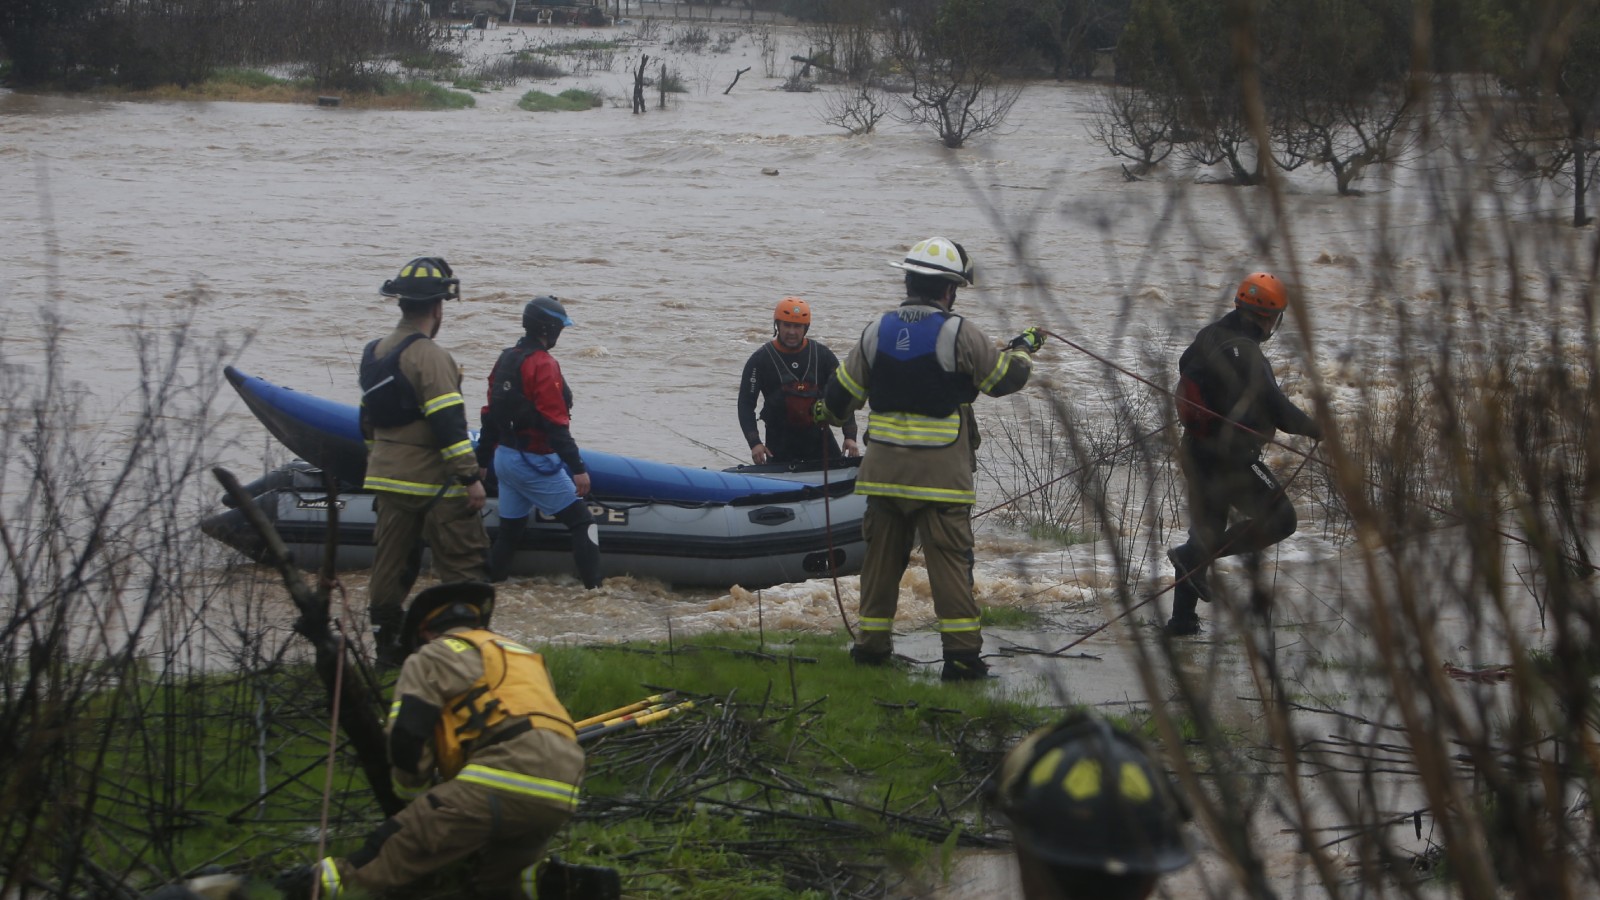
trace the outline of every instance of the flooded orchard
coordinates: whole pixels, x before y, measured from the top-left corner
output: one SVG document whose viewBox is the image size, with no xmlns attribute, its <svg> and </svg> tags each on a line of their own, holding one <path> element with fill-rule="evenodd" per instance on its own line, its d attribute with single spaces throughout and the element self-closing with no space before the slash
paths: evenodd
<svg viewBox="0 0 1600 900">
<path fill-rule="evenodd" d="M 1269 552 L 1255 584 L 1243 563 L 1221 564 L 1222 601 L 1200 610 L 1207 634 L 1172 646 L 1156 641 L 1171 578 L 1163 551 L 1184 539 L 1184 503 L 1167 432 L 1125 447 L 1166 417 L 1177 356 L 1247 271 L 1279 270 L 1304 299 L 1266 350 L 1291 397 L 1306 408 L 1320 386 L 1362 461 L 1407 462 L 1365 441 L 1419 409 L 1407 355 L 1449 336 L 1460 355 L 1495 354 L 1505 342 L 1565 327 L 1563 341 L 1586 341 L 1583 304 L 1565 301 L 1595 237 L 1540 216 L 1540 198 L 1500 197 L 1445 152 L 1370 177 L 1365 198 L 1337 197 L 1326 174 L 1297 171 L 1277 193 L 1202 183 L 1204 172 L 1180 169 L 1135 182 L 1092 134 L 1099 87 L 1081 83 L 1028 84 L 1001 133 L 946 151 L 931 134 L 886 119 L 875 134 L 853 138 L 824 122 L 831 85 L 785 92 L 803 29 L 725 23 L 729 52 L 698 54 L 672 48 L 670 22 L 658 42 L 632 44 L 680 71 L 688 91 L 631 115 L 626 65 L 477 95 L 472 110 L 420 112 L 216 102 L 127 101 L 0 92 L 0 244 L 11 250 L 0 358 L 15 379 L 43 373 L 53 352 L 82 408 L 77 425 L 112 459 L 132 433 L 150 370 L 140 344 L 188 335 L 187 377 L 218 393 L 173 399 L 171 429 L 203 428 L 203 461 L 250 479 L 289 458 L 220 380 L 223 364 L 310 394 L 354 403 L 360 349 L 397 319 L 377 286 L 415 255 L 444 256 L 462 280 L 462 301 L 448 304 L 439 340 L 465 369 L 470 407 L 499 351 L 519 335 L 522 304 L 539 293 L 559 296 L 574 320 L 556 352 L 575 395 L 572 432 L 582 448 L 714 469 L 749 462 L 734 407 L 741 365 L 770 334 L 773 303 L 794 294 L 812 305 L 812 336 L 844 355 L 868 320 L 902 297 L 897 260 L 914 241 L 937 234 L 962 242 L 978 262 L 978 286 L 961 292 L 956 309 L 998 339 L 1037 324 L 1068 340 L 1047 344 L 1024 396 L 976 403 L 983 434 L 975 590 L 985 607 L 1028 611 L 1046 625 L 985 631 L 1003 692 L 1127 713 L 1197 693 L 1237 745 L 1227 773 L 1258 817 L 1243 824 L 1261 854 L 1252 873 L 1214 853 L 1166 883 L 1170 896 L 1329 895 L 1313 866 L 1395 865 L 1343 849 L 1347 822 L 1385 822 L 1393 851 L 1424 856 L 1438 844 L 1410 755 L 1345 785 L 1337 766 L 1301 761 L 1285 789 L 1285 758 L 1306 742 L 1367 748 L 1407 712 L 1392 690 L 1390 626 L 1372 620 L 1388 591 L 1419 589 L 1417 607 L 1395 608 L 1423 657 L 1468 671 L 1550 643 L 1540 561 L 1515 542 L 1478 546 L 1444 514 L 1396 557 L 1425 563 L 1372 564 L 1382 540 L 1351 521 L 1334 479 L 1292 439 L 1267 454 L 1297 500 L 1301 530 Z M 734 629 L 842 632 L 839 603 L 854 615 L 856 577 L 748 589 L 690 590 L 624 576 L 588 592 L 570 578 L 515 579 L 502 590 L 496 626 L 537 643 L 588 643 Z M 902 586 L 897 648 L 920 661 L 939 657 L 926 576 L 917 556 Z M 610 29 L 497 28 L 467 37 L 468 55 L 631 32 L 627 22 Z M 609 102 L 585 113 L 533 114 L 516 106 L 522 89 L 598 91 Z M 946 896 L 1007 896 L 1010 870 L 978 858 L 957 868 Z M 1462 707 L 1492 719 L 1499 684 L 1482 678 L 1445 685 Z M 1565 288 L 1519 310 L 1531 331 L 1507 331 L 1508 297 L 1556 273 Z M 1493 567 L 1492 615 L 1453 600 L 1480 566 Z M 215 507 L 220 490 L 207 476 L 183 483 L 194 520 Z M 211 580 L 235 578 L 223 550 L 193 535 Z M 1266 706 L 1294 707 L 1297 741 L 1270 730 Z M 357 619 L 365 603 L 365 572 L 341 574 Z M 1266 589 L 1273 599 L 1270 627 L 1249 616 L 1247 597 Z M 13 458 L 2 490 L 9 502 L 26 490 Z M 1327 836 L 1314 854 L 1284 827 Z M 1083 466 L 1090 475 L 1029 494 Z"/>
</svg>

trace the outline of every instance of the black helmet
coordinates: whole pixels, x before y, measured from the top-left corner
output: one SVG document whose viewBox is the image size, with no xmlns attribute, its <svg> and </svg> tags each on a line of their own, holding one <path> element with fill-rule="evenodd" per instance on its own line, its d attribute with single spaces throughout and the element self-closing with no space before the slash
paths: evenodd
<svg viewBox="0 0 1600 900">
<path fill-rule="evenodd" d="M 562 304 L 554 296 L 540 296 L 529 301 L 523 310 L 522 321 L 524 330 L 531 334 L 539 334 L 553 331 L 557 334 L 563 328 L 573 325 Z"/>
<path fill-rule="evenodd" d="M 487 627 L 493 614 L 495 590 L 491 584 L 480 582 L 464 581 L 440 584 L 421 591 L 412 601 L 406 612 L 400 636 L 402 649 L 412 653 L 421 644 L 419 630 L 425 625 L 437 631 L 450 624 L 474 624 L 480 627 Z"/>
<path fill-rule="evenodd" d="M 1034 732 L 1006 756 L 992 800 L 1013 827 L 1015 841 L 1046 864 L 1123 875 L 1155 875 L 1179 869 L 1194 859 L 1183 841 L 1179 826 L 1188 816 L 1166 774 L 1155 767 L 1139 741 L 1089 713 L 1077 713 L 1049 729 Z"/>
<path fill-rule="evenodd" d="M 459 279 L 454 278 L 451 268 L 441 257 L 425 257 L 411 260 L 400 271 L 396 278 L 384 282 L 380 290 L 382 295 L 405 301 L 425 302 L 448 299 L 459 299 Z"/>
</svg>

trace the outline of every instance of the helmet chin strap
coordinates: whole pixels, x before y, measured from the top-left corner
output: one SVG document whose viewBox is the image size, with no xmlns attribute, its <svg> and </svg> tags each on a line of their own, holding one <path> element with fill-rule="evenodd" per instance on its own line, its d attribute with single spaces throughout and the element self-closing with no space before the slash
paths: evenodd
<svg viewBox="0 0 1600 900">
<path fill-rule="evenodd" d="M 1270 339 L 1276 332 L 1281 324 L 1285 311 L 1280 311 L 1270 314 L 1260 312 L 1240 304 L 1239 308 L 1255 321 L 1263 333 L 1263 340 Z"/>
</svg>

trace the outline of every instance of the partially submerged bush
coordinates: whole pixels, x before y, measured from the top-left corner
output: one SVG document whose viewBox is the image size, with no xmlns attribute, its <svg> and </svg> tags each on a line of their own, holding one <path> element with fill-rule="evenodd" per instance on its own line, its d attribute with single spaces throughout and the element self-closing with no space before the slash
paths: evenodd
<svg viewBox="0 0 1600 900">
<path fill-rule="evenodd" d="M 570 89 L 554 96 L 542 91 L 530 90 L 519 100 L 518 106 L 525 110 L 535 112 L 568 111 L 580 111 L 599 107 L 603 105 L 603 97 L 596 93 L 578 89 Z"/>
</svg>

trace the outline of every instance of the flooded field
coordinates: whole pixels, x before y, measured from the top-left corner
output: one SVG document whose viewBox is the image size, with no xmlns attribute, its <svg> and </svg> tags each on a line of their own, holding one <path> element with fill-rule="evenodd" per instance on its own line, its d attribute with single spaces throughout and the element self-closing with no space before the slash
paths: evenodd
<svg viewBox="0 0 1600 900">
<path fill-rule="evenodd" d="M 353 403 L 359 350 L 396 318 L 376 287 L 411 256 L 444 255 L 463 281 L 440 335 L 477 391 L 531 295 L 559 295 L 575 321 L 557 351 L 576 396 L 573 435 L 586 448 L 715 469 L 748 461 L 733 407 L 741 364 L 770 334 L 771 305 L 786 294 L 806 297 L 817 316 L 811 335 L 843 354 L 867 321 L 901 296 L 895 261 L 917 239 L 944 234 L 974 252 L 981 279 L 956 308 L 997 339 L 1038 324 L 1074 342 L 1047 345 L 1024 397 L 976 404 L 985 436 L 979 521 L 975 591 L 986 608 L 1027 613 L 1037 625 L 986 629 L 1000 690 L 1047 705 L 1087 704 L 1141 721 L 1163 710 L 1185 727 L 1196 765 L 1185 777 L 1212 792 L 1192 829 L 1202 862 L 1167 882 L 1168 897 L 1371 896 L 1352 884 L 1423 877 L 1445 840 L 1431 808 L 1448 792 L 1430 774 L 1490 769 L 1523 696 L 1504 680 L 1455 676 L 1591 640 L 1587 586 L 1549 583 L 1553 557 L 1528 548 L 1545 501 L 1493 483 L 1483 493 L 1514 497 L 1470 528 L 1473 493 L 1377 482 L 1408 463 L 1434 462 L 1439 480 L 1493 455 L 1474 442 L 1460 453 L 1384 441 L 1420 427 L 1463 359 L 1511 357 L 1515 372 L 1592 340 L 1593 231 L 1565 228 L 1538 196 L 1502 196 L 1446 152 L 1371 177 L 1365 198 L 1337 198 L 1325 173 L 1295 172 L 1279 195 L 1207 184 L 1192 170 L 1131 182 L 1091 134 L 1099 88 L 1083 83 L 1028 84 L 1004 132 L 952 153 L 912 126 L 885 120 L 878 133 L 853 139 L 822 121 L 829 84 L 808 92 L 780 91 L 807 36 L 797 28 L 727 24 L 727 53 L 687 53 L 626 23 L 602 31 L 502 27 L 463 42 L 470 55 L 590 38 L 628 39 L 612 67 L 481 94 L 469 111 L 404 112 L 227 103 L 127 102 L 0 91 L 0 243 L 13 249 L 13 274 L 0 281 L 0 360 L 17 386 L 61 363 L 59 391 L 80 400 L 74 428 L 97 449 L 82 478 L 93 483 L 134 442 L 151 372 L 144 342 L 188 340 L 179 368 L 196 389 L 156 411 L 175 433 L 193 428 L 197 477 L 181 479 L 183 513 L 197 522 L 221 493 L 204 469 L 223 464 L 247 480 L 288 458 L 219 380 L 224 363 L 314 395 Z M 1167 432 L 1119 455 L 1108 450 L 1165 418 L 1175 359 L 1200 326 L 1220 315 L 1239 276 L 1255 269 L 1279 270 L 1297 286 L 1298 309 L 1267 349 L 1292 399 L 1330 401 L 1342 440 L 1309 465 L 1288 448 L 1268 451 L 1300 511 L 1301 531 L 1266 554 L 1256 588 L 1272 598 L 1270 624 L 1251 617 L 1249 571 L 1229 560 L 1200 638 L 1159 642 L 1171 577 L 1163 555 L 1187 527 Z M 594 592 L 558 577 L 515 580 L 504 587 L 496 625 L 533 643 L 580 644 L 755 627 L 843 634 L 839 605 L 854 615 L 857 579 L 818 580 L 758 590 L 680 590 L 649 580 L 616 577 Z M 916 561 L 902 586 L 896 649 L 929 663 L 940 655 L 925 574 Z M 641 115 L 629 114 L 627 58 L 646 49 L 682 74 L 689 89 Z M 1472 380 L 1463 418 L 1486 434 L 1531 432 L 1531 404 Z M 965 856 L 938 897 L 1015 896 L 1005 856 Z M 529 114 L 515 105 L 524 89 L 600 91 L 607 105 L 583 113 Z M 1034 502 L 1021 495 L 1080 466 L 1099 474 Z M 0 489 L 7 504 L 29 497 L 19 450 Z M 238 576 L 209 544 L 200 570 L 212 585 Z M 1253 869 L 1219 840 L 1236 826 L 1249 835 Z M 365 572 L 340 576 L 357 617 L 365 605 Z M 1588 514 L 1575 514 L 1567 548 L 1593 534 Z M 1365 467 L 1341 483 L 1331 460 Z M 1564 707 L 1535 690 L 1541 716 Z M 1470 828 L 1457 844 L 1488 845 Z"/>
</svg>

